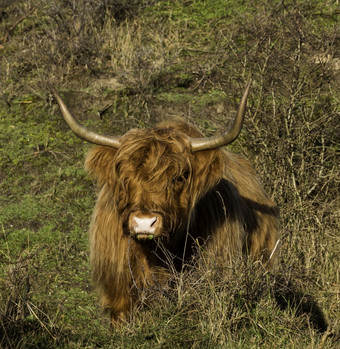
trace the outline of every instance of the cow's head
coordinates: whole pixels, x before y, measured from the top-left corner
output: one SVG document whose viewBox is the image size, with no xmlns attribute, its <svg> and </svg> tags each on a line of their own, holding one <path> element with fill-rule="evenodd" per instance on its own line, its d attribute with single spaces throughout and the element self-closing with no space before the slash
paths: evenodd
<svg viewBox="0 0 340 349">
<path fill-rule="evenodd" d="M 172 232 L 182 229 L 186 229 L 186 217 L 190 216 L 190 211 L 194 203 L 204 191 L 201 187 L 209 188 L 209 183 L 217 180 L 210 174 L 214 173 L 220 179 L 223 171 L 220 158 L 215 152 L 207 151 L 229 144 L 237 138 L 243 123 L 250 82 L 248 82 L 232 127 L 229 131 L 217 136 L 205 138 L 195 129 L 182 122 L 164 124 L 156 128 L 148 129 L 131 130 L 121 137 L 107 137 L 92 132 L 80 125 L 70 112 L 57 92 L 52 89 L 65 120 L 76 135 L 85 140 L 100 145 L 91 149 L 87 158 L 86 166 L 91 175 L 95 178 L 101 188 L 105 186 L 105 191 L 112 192 L 112 199 L 121 219 L 123 232 L 140 241 L 151 240 L 158 238 L 169 240 Z"/>
<path fill-rule="evenodd" d="M 132 130 L 122 137 L 121 144 L 116 154 L 114 168 L 119 192 L 118 211 L 122 217 L 124 232 L 140 240 L 157 237 L 169 238 L 169 234 L 183 223 L 181 218 L 186 216 L 188 208 L 188 198 L 192 181 L 193 170 L 192 165 L 194 155 L 191 150 L 187 137 L 184 133 L 168 128 L 156 128 L 152 129 Z"/>
</svg>

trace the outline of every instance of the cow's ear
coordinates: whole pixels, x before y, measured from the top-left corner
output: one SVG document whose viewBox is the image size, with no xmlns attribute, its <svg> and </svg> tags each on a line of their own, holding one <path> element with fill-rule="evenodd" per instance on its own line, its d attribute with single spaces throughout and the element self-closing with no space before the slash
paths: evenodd
<svg viewBox="0 0 340 349">
<path fill-rule="evenodd" d="M 201 197 L 203 195 L 214 186 L 223 176 L 224 169 L 223 154 L 222 150 L 218 149 L 211 150 L 207 150 L 196 152 L 194 156 L 193 169 L 193 183 L 195 192 L 199 192 Z"/>
<path fill-rule="evenodd" d="M 102 187 L 105 183 L 112 184 L 114 180 L 114 167 L 115 157 L 117 150 L 109 147 L 101 146 L 95 146 L 89 151 L 86 157 L 85 164 L 85 169 L 89 174 L 92 179 L 96 182 L 99 187 Z"/>
</svg>

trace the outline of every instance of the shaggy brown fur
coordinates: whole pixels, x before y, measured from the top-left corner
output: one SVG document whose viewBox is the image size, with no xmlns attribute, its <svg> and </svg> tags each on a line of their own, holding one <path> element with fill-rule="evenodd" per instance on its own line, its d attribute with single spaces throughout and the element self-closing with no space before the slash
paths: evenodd
<svg viewBox="0 0 340 349">
<path fill-rule="evenodd" d="M 124 319 L 136 300 L 136 289 L 143 289 L 161 282 L 166 278 L 167 262 L 181 269 L 183 261 L 189 261 L 198 244 L 205 244 L 205 249 L 226 262 L 230 261 L 237 254 L 248 254 L 268 264 L 272 263 L 271 255 L 278 239 L 278 210 L 276 206 L 264 192 L 251 165 L 244 159 L 220 148 L 192 153 L 188 137 L 203 137 L 197 129 L 182 121 L 162 122 L 152 129 L 132 130 L 122 137 L 119 150 L 97 145 L 88 154 L 85 165 L 86 169 L 96 182 L 98 187 L 98 199 L 93 215 L 90 230 L 91 263 L 95 282 L 99 292 L 101 305 L 111 312 L 112 320 Z M 153 216 L 157 218 L 153 240 L 140 241 L 131 237 L 133 218 L 137 216 L 148 217 Z M 160 248 L 161 244 L 168 252 L 166 259 Z"/>
</svg>

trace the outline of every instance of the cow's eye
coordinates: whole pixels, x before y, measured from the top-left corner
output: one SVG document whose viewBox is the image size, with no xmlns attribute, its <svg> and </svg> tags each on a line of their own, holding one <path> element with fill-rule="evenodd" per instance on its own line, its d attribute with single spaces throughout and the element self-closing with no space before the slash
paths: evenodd
<svg viewBox="0 0 340 349">
<path fill-rule="evenodd" d="M 176 182 L 179 183 L 183 182 L 185 180 L 183 176 L 179 176 L 176 178 Z"/>
<path fill-rule="evenodd" d="M 181 175 L 178 176 L 175 181 L 178 183 L 181 183 L 187 180 L 189 175 L 189 172 L 187 171 L 185 172 Z"/>
</svg>

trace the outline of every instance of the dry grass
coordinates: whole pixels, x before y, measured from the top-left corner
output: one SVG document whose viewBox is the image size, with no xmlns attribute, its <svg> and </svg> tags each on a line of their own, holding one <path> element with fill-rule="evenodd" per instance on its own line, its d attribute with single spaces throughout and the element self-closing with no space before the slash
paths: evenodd
<svg viewBox="0 0 340 349">
<path fill-rule="evenodd" d="M 330 1 L 243 2 L 205 1 L 88 1 L 35 0 L 29 1 L 1 1 L 0 16 L 0 270 L 0 346 L 6 348 L 182 347 L 205 348 L 271 347 L 284 348 L 334 348 L 339 340 L 339 254 L 339 124 L 339 35 L 336 25 L 337 3 Z M 281 235 L 280 258 L 275 270 L 269 273 L 250 261 L 239 260 L 232 268 L 217 269 L 204 257 L 191 270 L 179 275 L 174 273 L 171 287 L 147 294 L 130 321 L 111 333 L 97 306 L 87 263 L 87 227 L 94 200 L 93 188 L 82 170 L 82 161 L 88 146 L 74 138 L 62 121 L 46 84 L 51 81 L 63 93 L 72 110 L 88 126 L 107 133 L 122 133 L 133 127 L 149 126 L 160 119 L 179 114 L 197 125 L 207 134 L 212 134 L 230 121 L 249 74 L 254 79 L 243 133 L 232 149 L 251 159 L 269 193 L 279 205 L 281 212 Z M 330 326 L 325 331 L 321 310 Z"/>
</svg>

